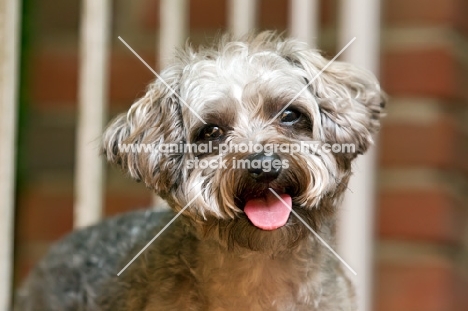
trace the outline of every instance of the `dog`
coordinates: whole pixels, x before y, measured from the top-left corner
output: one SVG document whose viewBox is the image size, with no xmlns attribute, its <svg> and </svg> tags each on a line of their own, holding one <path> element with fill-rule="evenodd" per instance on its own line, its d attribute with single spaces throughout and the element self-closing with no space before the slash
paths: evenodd
<svg viewBox="0 0 468 311">
<path fill-rule="evenodd" d="M 193 49 L 188 45 L 148 88 L 146 94 L 125 113 L 113 120 L 103 134 L 102 153 L 108 160 L 166 200 L 172 211 L 137 211 L 115 217 L 71 234 L 55 245 L 28 278 L 18 297 L 17 311 L 55 311 L 100 310 L 104 311 L 169 310 L 295 310 L 348 311 L 357 310 L 353 286 L 339 261 L 319 240 L 313 230 L 334 248 L 337 210 L 352 173 L 352 161 L 372 145 L 372 135 L 379 130 L 385 99 L 376 79 L 370 72 L 340 61 L 331 62 L 302 42 L 270 32 L 264 32 L 239 39 L 225 36 L 212 46 Z M 149 153 L 121 147 L 151 145 Z M 310 146 L 312 141 L 319 150 L 291 148 L 298 145 Z M 153 242 L 140 255 L 139 252 L 153 238 Z M 334 146 L 354 146 L 346 150 Z M 137 259 L 124 269 L 133 258 Z"/>
</svg>

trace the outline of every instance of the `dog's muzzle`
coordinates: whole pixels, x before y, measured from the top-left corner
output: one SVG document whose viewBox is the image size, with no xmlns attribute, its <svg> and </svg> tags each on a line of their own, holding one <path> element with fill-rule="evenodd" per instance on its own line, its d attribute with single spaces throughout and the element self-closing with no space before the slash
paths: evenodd
<svg viewBox="0 0 468 311">
<path fill-rule="evenodd" d="M 250 155 L 247 159 L 251 163 L 247 170 L 250 177 L 255 180 L 255 183 L 260 183 L 265 190 L 259 195 L 248 200 L 244 207 L 244 211 L 251 223 L 260 229 L 265 230 L 275 230 L 285 225 L 289 217 L 292 206 L 292 200 L 290 195 L 282 193 L 278 193 L 274 190 L 268 188 L 269 185 L 264 185 L 270 183 L 279 177 L 282 169 L 281 162 L 281 158 L 276 154 L 267 155 L 263 153 Z"/>
<path fill-rule="evenodd" d="M 276 179 L 280 174 L 282 169 L 281 165 L 273 165 L 273 163 L 281 163 L 281 158 L 276 154 L 267 155 L 263 153 L 257 153 L 259 154 L 254 154 L 248 157 L 249 162 L 258 161 L 260 167 L 254 167 L 250 166 L 248 170 L 250 176 L 258 182 L 268 183 Z M 271 169 L 268 170 L 264 169 L 267 167 Z"/>
</svg>

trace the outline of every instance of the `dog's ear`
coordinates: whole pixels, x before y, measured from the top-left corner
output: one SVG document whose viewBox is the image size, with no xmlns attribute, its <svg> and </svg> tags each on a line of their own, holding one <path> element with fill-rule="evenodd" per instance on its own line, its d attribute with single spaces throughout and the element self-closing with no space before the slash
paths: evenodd
<svg viewBox="0 0 468 311">
<path fill-rule="evenodd" d="M 110 163 L 118 165 L 134 179 L 145 182 L 146 186 L 161 194 L 167 193 L 179 180 L 181 160 L 183 155 L 163 153 L 159 151 L 159 145 L 166 143 L 178 143 L 185 140 L 186 133 L 183 129 L 183 123 L 180 104 L 177 97 L 171 89 L 159 81 L 155 81 L 149 88 L 145 96 L 135 102 L 127 113 L 119 115 L 112 121 L 103 134 L 102 147 L 102 152 Z M 175 80 L 170 87 L 177 92 L 177 85 Z"/>
<path fill-rule="evenodd" d="M 373 142 L 372 135 L 376 133 L 380 127 L 380 121 L 386 101 L 386 96 L 381 90 L 378 82 L 374 75 L 368 71 L 359 68 L 348 63 L 340 62 L 334 62 L 324 71 L 322 76 L 319 76 L 318 81 L 323 86 L 315 89 L 315 93 L 318 98 L 319 109 L 321 114 L 321 119 L 323 130 L 325 140 L 332 143 L 345 144 L 354 144 L 355 148 L 355 152 L 347 155 L 354 157 L 359 154 L 363 154 Z"/>
<path fill-rule="evenodd" d="M 321 74 L 321 70 L 327 66 L 328 61 L 317 52 L 309 49 L 304 45 L 294 42 L 288 42 L 282 48 L 284 57 L 295 66 L 303 69 L 304 77 L 310 85 L 310 90 L 317 100 L 319 107 L 322 131 L 321 135 L 324 142 L 331 144 L 354 144 L 354 152 L 343 154 L 349 158 L 353 158 L 365 152 L 373 141 L 371 136 L 380 129 L 380 119 L 386 100 L 385 94 L 381 91 L 377 80 L 373 74 L 350 64 L 336 61 L 331 63 Z"/>
</svg>

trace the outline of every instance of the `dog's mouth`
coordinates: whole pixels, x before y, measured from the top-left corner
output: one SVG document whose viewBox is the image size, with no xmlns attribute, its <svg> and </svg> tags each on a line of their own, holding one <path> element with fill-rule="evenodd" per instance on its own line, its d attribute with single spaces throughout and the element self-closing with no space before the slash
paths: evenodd
<svg viewBox="0 0 468 311">
<path fill-rule="evenodd" d="M 275 230 L 285 225 L 288 219 L 292 209 L 292 199 L 290 195 L 285 193 L 278 193 L 273 190 L 267 189 L 259 195 L 249 199 L 245 202 L 244 209 L 245 214 L 253 225 L 262 230 Z"/>
</svg>

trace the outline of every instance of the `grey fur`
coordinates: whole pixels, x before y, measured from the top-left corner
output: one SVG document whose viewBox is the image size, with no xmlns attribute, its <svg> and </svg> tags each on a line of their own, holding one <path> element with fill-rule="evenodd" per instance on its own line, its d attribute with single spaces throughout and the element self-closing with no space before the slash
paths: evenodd
<svg viewBox="0 0 468 311">
<path fill-rule="evenodd" d="M 70 310 L 96 310 L 95 299 L 103 293 L 103 284 L 120 270 L 124 261 L 142 244 L 150 240 L 157 231 L 174 216 L 171 212 L 156 212 L 147 210 L 129 213 L 108 219 L 97 225 L 82 229 L 74 232 L 55 244 L 38 264 L 29 276 L 27 281 L 18 293 L 16 310 L 66 311 Z"/>
<path fill-rule="evenodd" d="M 336 62 L 315 79 L 315 75 L 328 63 L 318 52 L 293 39 L 283 39 L 272 33 L 266 32 L 239 40 L 225 37 L 214 46 L 195 51 L 188 46 L 162 74 L 163 78 L 191 108 L 205 119 L 226 129 L 225 141 L 240 144 L 250 142 L 265 144 L 295 143 L 314 140 L 323 143 L 351 143 L 356 145 L 356 151 L 338 154 L 302 152 L 294 155 L 281 153 L 281 158 L 289 161 L 290 166 L 282 171 L 278 178 L 266 184 L 255 182 L 247 172 L 229 165 L 224 169 L 192 168 L 186 164 L 196 156 L 190 153 L 164 154 L 155 150 L 150 153 L 121 151 L 119 144 L 195 143 L 203 123 L 159 80 L 151 84 L 146 95 L 111 123 L 103 136 L 103 153 L 111 163 L 117 164 L 132 177 L 143 182 L 166 200 L 176 213 L 190 201 L 194 203 L 119 278 L 115 275 L 157 231 L 169 214 L 145 213 L 128 214 L 74 234 L 57 245 L 32 274 L 21 293 L 17 311 L 58 310 L 116 311 L 153 310 L 291 310 L 351 311 L 357 310 L 354 300 L 354 290 L 338 261 L 292 213 L 285 225 L 273 231 L 264 231 L 252 225 L 242 210 L 245 201 L 263 194 L 268 188 L 291 195 L 294 210 L 334 248 L 336 209 L 346 189 L 351 173 L 351 164 L 357 155 L 364 153 L 372 142 L 372 134 L 378 130 L 384 99 L 374 75 L 345 63 Z M 302 112 L 301 124 L 287 126 L 272 117 L 310 81 L 310 85 L 290 106 Z M 246 158 L 251 154 L 240 152 L 229 152 L 220 156 L 227 161 Z M 216 159 L 217 153 L 203 154 L 204 159 Z"/>
</svg>

